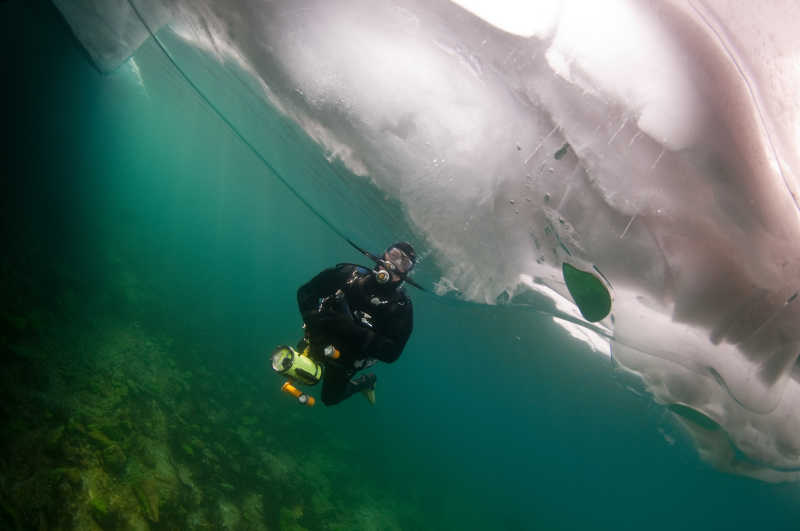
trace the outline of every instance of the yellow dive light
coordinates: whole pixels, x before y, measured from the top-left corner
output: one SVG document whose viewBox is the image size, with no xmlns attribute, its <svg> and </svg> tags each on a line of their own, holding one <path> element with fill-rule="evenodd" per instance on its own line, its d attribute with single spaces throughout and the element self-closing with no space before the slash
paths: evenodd
<svg viewBox="0 0 800 531">
<path fill-rule="evenodd" d="M 294 382 L 306 385 L 314 385 L 320 381 L 323 371 L 322 365 L 305 355 L 299 353 L 290 346 L 281 345 L 276 348 L 272 355 L 272 368 L 277 372 L 285 376 Z"/>
</svg>

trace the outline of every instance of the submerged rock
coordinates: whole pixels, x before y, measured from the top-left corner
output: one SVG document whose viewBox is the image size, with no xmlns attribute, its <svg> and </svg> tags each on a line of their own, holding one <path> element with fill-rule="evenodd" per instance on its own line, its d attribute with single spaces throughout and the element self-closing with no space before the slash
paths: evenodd
<svg viewBox="0 0 800 531">
<path fill-rule="evenodd" d="M 109 447 L 117 444 L 97 428 L 91 428 L 86 432 L 87 435 L 93 443 L 101 448 Z"/>
<path fill-rule="evenodd" d="M 246 496 L 242 504 L 242 527 L 254 531 L 267 529 L 264 520 L 263 495 L 259 494 L 251 494 Z"/>
<path fill-rule="evenodd" d="M 296 505 L 292 507 L 284 507 L 280 509 L 279 528 L 280 531 L 309 531 L 298 522 L 304 513 L 302 505 Z"/>
<path fill-rule="evenodd" d="M 218 506 L 222 529 L 229 530 L 239 529 L 240 525 L 241 516 L 238 508 L 232 503 L 226 500 L 221 500 Z"/>
<path fill-rule="evenodd" d="M 6 500 L 4 496 L 0 492 L 0 523 L 16 529 L 22 529 L 20 517 L 16 508 L 11 503 Z"/>
<path fill-rule="evenodd" d="M 119 518 L 115 511 L 110 508 L 108 501 L 100 497 L 94 497 L 89 499 L 89 507 L 92 518 L 103 528 L 117 528 L 119 523 Z"/>
<path fill-rule="evenodd" d="M 159 522 L 159 497 L 153 480 L 145 480 L 131 486 L 136 497 L 142 512 L 147 519 L 152 522 Z"/>
<path fill-rule="evenodd" d="M 54 468 L 53 473 L 56 478 L 65 480 L 74 486 L 79 486 L 82 482 L 82 477 L 81 472 L 78 468 L 72 467 Z"/>
<path fill-rule="evenodd" d="M 65 428 L 63 424 L 55 428 L 54 428 L 46 435 L 44 448 L 47 453 L 55 456 L 61 454 L 61 448 L 64 437 Z"/>
<path fill-rule="evenodd" d="M 109 471 L 114 473 L 118 473 L 122 472 L 127 461 L 127 457 L 123 451 L 118 445 L 114 444 L 105 448 L 102 452 L 102 459 L 104 467 Z"/>
</svg>

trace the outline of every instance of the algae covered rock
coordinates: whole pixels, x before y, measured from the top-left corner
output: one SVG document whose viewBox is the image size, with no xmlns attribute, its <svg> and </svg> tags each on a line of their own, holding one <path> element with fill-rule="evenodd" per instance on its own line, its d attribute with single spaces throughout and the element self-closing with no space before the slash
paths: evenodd
<svg viewBox="0 0 800 531">
<path fill-rule="evenodd" d="M 263 495 L 253 493 L 246 496 L 242 504 L 241 512 L 242 516 L 242 527 L 255 531 L 266 530 L 266 526 L 264 522 L 264 510 Z"/>
<path fill-rule="evenodd" d="M 143 515 L 151 522 L 159 522 L 159 506 L 160 502 L 157 487 L 154 481 L 149 479 L 136 483 L 131 487 L 136 497 Z"/>
<path fill-rule="evenodd" d="M 114 444 L 105 448 L 102 452 L 102 461 L 104 466 L 109 472 L 118 473 L 122 472 L 127 461 L 127 457 L 123 451 L 118 445 Z"/>
<path fill-rule="evenodd" d="M 226 500 L 221 500 L 218 507 L 221 524 L 221 528 L 227 530 L 234 530 L 240 528 L 241 515 L 239 509 L 232 503 Z"/>
<path fill-rule="evenodd" d="M 194 451 L 191 445 L 187 443 L 181 443 L 181 448 L 186 455 L 191 458 L 195 456 Z"/>
<path fill-rule="evenodd" d="M 45 437 L 44 448 L 46 452 L 54 456 L 60 455 L 62 444 L 64 440 L 65 426 L 61 425 L 50 430 Z"/>
<path fill-rule="evenodd" d="M 117 444 L 107 436 L 101 431 L 98 428 L 92 427 L 85 432 L 94 445 L 100 448 L 104 448 L 108 447 Z"/>
<path fill-rule="evenodd" d="M 282 531 L 309 531 L 298 522 L 303 516 L 304 513 L 302 505 L 296 505 L 292 507 L 284 507 L 280 509 L 279 518 L 279 530 Z"/>
<path fill-rule="evenodd" d="M 0 523 L 14 529 L 22 529 L 20 516 L 16 508 L 0 493 Z"/>
<path fill-rule="evenodd" d="M 121 441 L 127 440 L 134 431 L 133 425 L 130 420 L 124 418 L 115 423 L 105 426 L 104 431 L 112 440 Z"/>
<path fill-rule="evenodd" d="M 53 470 L 53 473 L 57 480 L 64 480 L 74 486 L 79 486 L 82 482 L 82 477 L 81 473 L 79 469 L 74 467 L 61 467 Z"/>
<path fill-rule="evenodd" d="M 89 500 L 89 507 L 92 518 L 103 528 L 109 529 L 118 527 L 119 523 L 119 518 L 116 512 L 111 509 L 107 500 L 100 497 L 94 497 Z"/>
</svg>

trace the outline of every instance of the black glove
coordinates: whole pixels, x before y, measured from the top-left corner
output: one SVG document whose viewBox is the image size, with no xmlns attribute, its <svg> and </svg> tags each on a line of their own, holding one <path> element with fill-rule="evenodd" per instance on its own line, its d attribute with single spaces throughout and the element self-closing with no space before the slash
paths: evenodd
<svg viewBox="0 0 800 531">
<path fill-rule="evenodd" d="M 312 337 L 316 335 L 323 335 L 327 337 L 346 337 L 352 334 L 358 326 L 351 318 L 340 313 L 311 311 L 303 314 L 303 319 Z"/>
<path fill-rule="evenodd" d="M 312 341 L 320 341 L 326 344 L 331 343 L 347 357 L 355 359 L 361 356 L 363 348 L 367 345 L 373 333 L 362 327 L 350 317 L 340 313 L 311 311 L 302 314 L 306 327 L 307 332 Z"/>
</svg>

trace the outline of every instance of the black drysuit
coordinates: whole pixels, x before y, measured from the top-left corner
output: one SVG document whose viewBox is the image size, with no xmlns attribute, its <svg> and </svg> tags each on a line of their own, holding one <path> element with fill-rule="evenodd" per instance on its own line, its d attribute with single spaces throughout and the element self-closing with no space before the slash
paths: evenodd
<svg viewBox="0 0 800 531">
<path fill-rule="evenodd" d="M 411 301 L 402 288 L 378 284 L 369 269 L 352 264 L 339 264 L 334 268 L 326 269 L 298 289 L 297 296 L 299 309 L 306 325 L 306 336 L 311 344 L 311 356 L 325 364 L 325 369 L 321 400 L 327 405 L 334 405 L 356 392 L 374 385 L 375 375 L 365 375 L 356 380 L 351 380 L 357 372 L 374 364 L 376 359 L 390 364 L 399 357 L 412 331 L 413 321 Z M 333 345 L 342 353 L 338 360 L 326 359 L 322 352 L 326 345 Z M 341 289 L 344 295 L 337 301 L 334 294 Z"/>
</svg>

